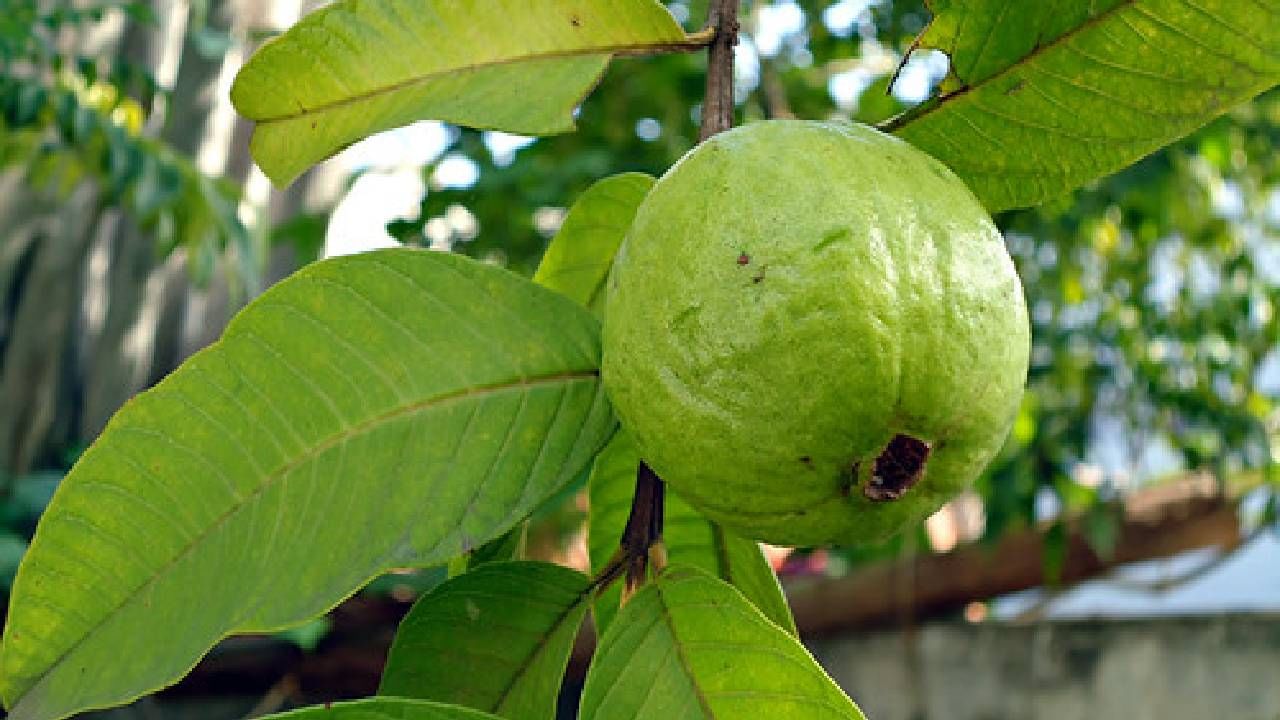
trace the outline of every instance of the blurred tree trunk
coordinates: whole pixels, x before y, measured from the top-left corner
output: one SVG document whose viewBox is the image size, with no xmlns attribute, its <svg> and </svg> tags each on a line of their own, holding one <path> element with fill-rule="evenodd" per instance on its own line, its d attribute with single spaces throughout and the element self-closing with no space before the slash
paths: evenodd
<svg viewBox="0 0 1280 720">
<path fill-rule="evenodd" d="M 151 383 L 156 382 L 192 353 L 217 340 L 226 324 L 237 309 L 224 277 L 215 277 L 208 287 L 191 291 L 180 308 L 182 315 L 181 331 L 173 334 L 158 334 L 152 371 Z M 320 166 L 306 172 L 286 188 L 270 190 L 264 218 L 265 231 L 298 215 L 333 205 L 340 189 L 334 181 L 343 171 L 332 167 Z M 269 246 L 261 286 L 266 288 L 287 277 L 304 263 L 290 243 Z M 246 151 L 249 133 L 240 134 L 240 127 L 251 128 L 251 123 L 238 118 L 232 145 L 233 152 L 226 177 L 238 177 L 235 173 L 241 170 L 246 176 L 252 171 L 252 164 Z M 168 312 L 162 309 L 161 319 L 162 327 Z M 190 288 L 183 275 L 183 289 Z M 243 136 L 243 142 L 237 143 L 234 138 Z"/>
<path fill-rule="evenodd" d="M 92 438 L 97 436 L 111 412 L 103 407 L 113 401 L 116 394 L 132 384 L 128 374 L 128 361 L 124 348 L 124 339 L 136 314 L 154 250 L 132 220 L 114 207 L 107 212 L 114 221 L 114 230 L 104 239 L 108 270 L 99 295 L 87 298 L 87 303 L 104 305 L 107 311 L 95 338 L 87 342 L 81 378 L 84 400 L 78 428 L 79 437 Z M 159 66 L 164 44 L 151 24 L 128 20 L 120 44 L 119 56 L 127 63 L 147 68 Z M 147 127 L 155 127 L 153 114 Z"/>
<path fill-rule="evenodd" d="M 34 462 L 57 461 L 57 451 L 91 441 L 125 400 L 169 372 L 193 350 L 216 338 L 240 299 L 228 287 L 223 273 L 216 273 L 208 288 L 192 289 L 181 248 L 164 261 L 154 237 L 116 207 L 71 209 L 31 189 L 17 173 L 0 176 L 0 226 L 7 230 L 0 252 L 0 389 L 0 472 L 24 471 Z M 166 65 L 173 76 L 156 78 L 173 89 L 166 102 L 157 102 L 144 131 L 194 159 L 203 149 L 213 157 L 227 152 L 227 178 L 243 185 L 253 169 L 247 153 L 248 124 L 230 125 L 227 102 L 218 91 L 223 69 L 251 51 L 249 30 L 267 27 L 298 12 L 297 1 L 245 2 L 238 0 L 162 0 L 153 4 L 160 26 L 128 22 L 115 37 L 100 34 L 91 39 L 98 49 L 115 43 L 115 55 L 159 74 Z M 263 218 L 275 221 L 295 215 L 305 204 L 309 186 L 305 181 L 271 197 Z M 289 248 L 273 255 L 269 263 L 272 280 L 285 276 L 298 265 Z M 214 138 L 219 143 L 233 142 L 231 149 L 210 145 L 210 131 L 221 119 L 233 131 Z M 225 57 L 217 35 L 233 36 L 239 40 L 234 53 Z M 78 48 L 91 38 L 59 38 L 59 43 Z M 249 202 L 268 203 L 268 193 L 260 192 Z M 69 217 L 83 217 L 89 222 L 72 224 Z M 54 283 L 58 275 L 75 282 Z M 30 233 L 12 230 L 30 226 Z"/>
<path fill-rule="evenodd" d="M 165 281 L 149 282 L 160 258 L 154 237 L 127 220 L 112 240 L 110 266 L 107 284 L 107 312 L 86 372 L 86 399 L 79 430 L 84 438 L 96 437 L 115 410 L 144 386 L 150 377 L 151 341 L 127 347 L 128 337 L 155 338 L 156 313 L 142 313 L 145 304 L 161 302 Z M 176 80 L 161 122 L 160 138 L 177 150 L 194 158 L 205 140 L 208 119 L 217 100 L 217 83 L 223 64 L 223 54 L 211 52 L 199 42 L 194 32 L 205 27 L 218 33 L 230 30 L 229 3 L 224 0 L 211 0 L 204 6 L 194 3 L 181 10 L 188 14 Z"/>
<path fill-rule="evenodd" d="M 29 270 L 21 280 L 21 291 L 5 346 L 0 392 L 0 464 L 8 476 L 27 472 L 45 448 L 45 439 L 56 418 L 61 393 L 70 389 L 63 386 L 64 364 L 73 356 L 71 328 L 77 323 L 84 283 L 85 260 L 102 208 L 97 187 L 85 183 L 66 199 L 39 194 L 38 216 L 27 225 L 34 251 Z"/>
<path fill-rule="evenodd" d="M 8 339 L 18 300 L 18 292 L 33 255 L 34 245 L 34 233 L 28 232 L 26 226 L 45 209 L 38 203 L 30 202 L 31 198 L 24 186 L 26 178 L 21 171 L 12 170 L 0 176 L 0 228 L 6 228 L 3 243 L 0 247 L 0 358 L 2 358 Z M 4 366 L 0 363 L 0 377 Z"/>
<path fill-rule="evenodd" d="M 0 287 L 4 319 L 0 324 L 3 357 L 0 361 L 0 472 L 0 494 L 7 493 L 13 476 L 25 473 L 51 451 L 50 434 L 54 427 L 67 424 L 62 417 L 78 403 L 78 385 L 67 380 L 74 377 L 74 359 L 83 334 L 72 330 L 80 325 L 87 258 L 104 212 L 99 190 L 91 183 L 82 184 L 67 197 L 60 197 L 52 190 L 33 187 L 24 171 L 5 176 L 4 204 L 0 204 L 0 227 L 6 228 L 4 253 L 0 253 Z M 103 54 L 114 44 L 127 54 L 142 35 L 121 38 L 106 25 L 65 29 L 55 40 L 65 51 L 75 49 L 88 55 Z"/>
<path fill-rule="evenodd" d="M 157 381 L 193 352 L 215 341 L 238 307 L 224 276 L 217 276 L 204 288 L 191 288 L 185 278 L 174 277 L 161 308 L 160 325 L 166 331 L 158 334 L 153 358 L 151 383 Z M 235 116 L 230 134 L 227 160 L 223 176 L 244 186 L 251 202 L 266 204 L 262 219 L 263 231 L 312 208 L 316 177 L 325 174 L 325 169 L 312 169 L 286 188 L 257 192 L 265 179 L 256 173 L 248 149 L 254 125 L 241 117 Z M 266 3 L 242 0 L 236 12 L 235 36 L 244 38 L 243 56 L 246 60 L 261 44 L 250 39 L 259 31 L 293 23 L 305 8 L 296 0 L 275 0 Z M 262 286 L 267 287 L 292 273 L 301 264 L 290 246 L 269 247 Z"/>
</svg>

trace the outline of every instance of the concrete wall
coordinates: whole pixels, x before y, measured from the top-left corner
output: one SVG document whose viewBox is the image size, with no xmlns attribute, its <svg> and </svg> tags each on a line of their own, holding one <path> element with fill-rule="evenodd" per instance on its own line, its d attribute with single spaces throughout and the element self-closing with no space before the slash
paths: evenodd
<svg viewBox="0 0 1280 720">
<path fill-rule="evenodd" d="M 814 654 L 873 720 L 1280 720 L 1280 614 L 1203 617 L 1059 622 L 1020 626 L 1000 624 L 937 624 L 920 627 L 912 634 L 881 632 L 827 638 L 810 644 Z"/>
</svg>

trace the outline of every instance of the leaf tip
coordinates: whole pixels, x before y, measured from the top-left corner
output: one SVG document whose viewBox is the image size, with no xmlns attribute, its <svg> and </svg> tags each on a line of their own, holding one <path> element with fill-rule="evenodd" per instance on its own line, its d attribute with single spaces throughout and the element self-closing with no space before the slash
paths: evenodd
<svg viewBox="0 0 1280 720">
<path fill-rule="evenodd" d="M 278 147 L 280 142 L 267 139 L 264 134 L 270 132 L 270 126 L 260 122 L 254 129 L 249 144 L 250 154 L 256 165 L 270 181 L 273 187 L 278 190 L 286 188 L 313 164 L 299 158 L 291 157 L 287 147 Z"/>
</svg>

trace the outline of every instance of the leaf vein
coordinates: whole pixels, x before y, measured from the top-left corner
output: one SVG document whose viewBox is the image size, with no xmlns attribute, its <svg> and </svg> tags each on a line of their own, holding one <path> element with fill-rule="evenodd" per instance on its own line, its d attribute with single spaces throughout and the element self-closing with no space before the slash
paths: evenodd
<svg viewBox="0 0 1280 720">
<path fill-rule="evenodd" d="M 415 403 L 397 408 L 336 433 L 306 450 L 300 457 L 287 463 L 264 479 L 246 500 L 229 508 L 213 521 L 208 528 L 162 565 L 150 568 L 131 555 L 127 556 L 140 565 L 148 579 L 126 592 L 122 599 L 102 615 L 100 621 L 88 629 L 37 677 L 36 685 L 66 662 L 74 651 L 92 637 L 94 632 L 118 613 L 145 588 L 153 584 L 167 570 L 183 560 L 210 535 L 223 526 L 237 512 L 254 499 L 283 474 L 354 436 L 368 431 L 396 418 L 451 403 L 478 397 L 482 398 L 498 393 L 542 385 L 588 380 L 594 382 L 598 380 L 598 370 L 563 372 L 539 377 L 472 387 L 431 397 Z M 65 511 L 60 515 L 69 521 L 85 524 L 94 532 L 115 541 L 90 523 L 70 512 Z M 27 695 L 35 688 L 29 688 Z"/>
</svg>

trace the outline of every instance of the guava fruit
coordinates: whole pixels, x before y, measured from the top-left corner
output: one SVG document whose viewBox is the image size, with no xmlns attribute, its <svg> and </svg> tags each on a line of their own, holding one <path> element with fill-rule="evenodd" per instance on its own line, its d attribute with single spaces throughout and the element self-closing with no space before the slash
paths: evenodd
<svg viewBox="0 0 1280 720">
<path fill-rule="evenodd" d="M 974 480 L 1000 449 L 1017 412 L 1029 360 L 1029 327 L 1021 284 L 995 225 L 966 186 L 941 163 L 897 139 L 864 126 L 787 120 L 760 122 L 719 134 L 691 151 L 667 172 L 642 203 L 610 274 L 604 322 L 603 381 L 622 424 L 631 433 L 645 461 L 683 498 L 717 522 L 751 538 L 785 546 L 877 542 L 930 514 Z"/>
</svg>

